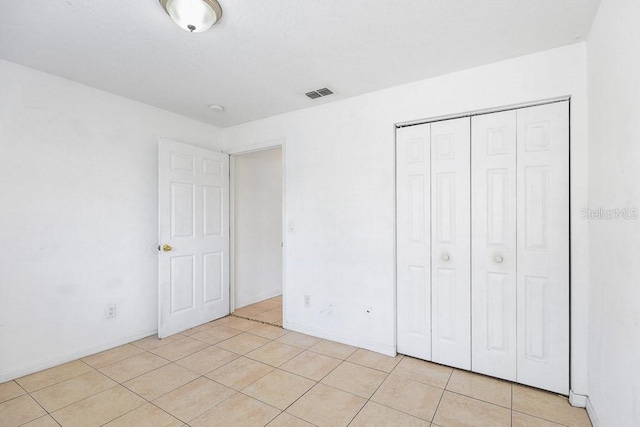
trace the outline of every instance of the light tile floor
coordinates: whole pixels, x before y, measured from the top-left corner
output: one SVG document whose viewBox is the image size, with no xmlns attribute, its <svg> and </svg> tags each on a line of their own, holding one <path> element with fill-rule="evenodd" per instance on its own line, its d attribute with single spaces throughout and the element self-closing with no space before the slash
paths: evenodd
<svg viewBox="0 0 640 427">
<path fill-rule="evenodd" d="M 276 327 L 230 316 L 162 340 L 150 337 L 0 385 L 0 426 L 162 427 L 245 426 L 412 426 L 451 427 L 462 426 L 515 427 L 590 426 L 586 411 L 569 406 L 566 398 L 534 389 L 402 356 L 391 357 L 281 329 Z"/>
<path fill-rule="evenodd" d="M 282 295 L 269 299 L 250 305 L 240 308 L 234 311 L 233 315 L 242 318 L 253 320 L 277 326 L 282 326 Z"/>
</svg>

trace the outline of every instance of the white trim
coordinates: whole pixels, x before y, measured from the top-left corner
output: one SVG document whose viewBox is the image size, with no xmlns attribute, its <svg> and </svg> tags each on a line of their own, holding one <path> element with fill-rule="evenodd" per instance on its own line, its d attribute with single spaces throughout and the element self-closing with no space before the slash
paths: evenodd
<svg viewBox="0 0 640 427">
<path fill-rule="evenodd" d="M 601 427 L 602 425 L 599 420 L 596 414 L 596 412 L 589 398 L 587 398 L 586 405 L 586 409 L 592 425 L 594 427 Z"/>
<path fill-rule="evenodd" d="M 396 354 L 395 346 L 385 345 L 376 342 L 372 342 L 364 340 L 353 339 L 350 337 L 340 334 L 326 333 L 317 329 L 288 322 L 284 322 L 283 325 L 284 329 L 293 331 L 336 342 L 345 344 L 383 354 L 388 356 L 395 357 L 397 353 Z"/>
<path fill-rule="evenodd" d="M 587 402 L 588 396 L 574 393 L 573 390 L 570 390 L 569 395 L 569 401 L 571 405 L 575 407 L 584 408 L 587 406 Z"/>
<path fill-rule="evenodd" d="M 235 155 L 229 155 L 229 175 L 230 173 L 229 188 L 229 248 L 229 313 L 233 313 L 237 307 L 236 308 L 235 293 Z"/>
<path fill-rule="evenodd" d="M 563 96 L 528 102 L 514 104 L 498 107 L 470 111 L 440 116 L 429 118 L 396 123 L 396 128 L 400 128 L 410 126 L 435 122 L 440 121 L 453 119 L 500 112 L 549 104 L 559 102 L 570 101 L 571 97 L 570 95 Z"/>
<path fill-rule="evenodd" d="M 107 350 L 145 338 L 149 336 L 157 334 L 157 329 L 145 330 L 121 339 L 113 341 L 83 350 L 54 357 L 45 362 L 34 365 L 27 368 L 23 368 L 13 371 L 0 372 L 0 383 L 2 383 L 53 367 L 89 356 Z"/>
</svg>

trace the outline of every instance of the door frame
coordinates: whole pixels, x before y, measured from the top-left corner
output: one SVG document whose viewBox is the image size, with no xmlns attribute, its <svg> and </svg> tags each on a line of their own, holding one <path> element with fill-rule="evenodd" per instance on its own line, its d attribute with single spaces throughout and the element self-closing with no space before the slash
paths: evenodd
<svg viewBox="0 0 640 427">
<path fill-rule="evenodd" d="M 287 248 L 286 217 L 286 145 L 284 140 L 276 140 L 274 141 L 269 141 L 262 145 L 249 148 L 246 147 L 235 150 L 228 150 L 224 152 L 230 156 L 229 171 L 230 175 L 229 208 L 230 245 L 229 288 L 229 305 L 230 313 L 233 313 L 235 309 L 235 156 L 278 148 L 281 148 L 282 166 L 282 217 L 281 222 L 282 228 L 281 232 L 282 252 L 282 269 L 283 329 L 287 322 L 287 306 L 284 302 L 286 299 L 286 255 Z"/>
</svg>

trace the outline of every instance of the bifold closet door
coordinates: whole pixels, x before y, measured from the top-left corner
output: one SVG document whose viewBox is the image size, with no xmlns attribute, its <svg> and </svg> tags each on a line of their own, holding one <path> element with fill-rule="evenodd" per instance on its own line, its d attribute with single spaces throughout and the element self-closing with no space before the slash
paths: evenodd
<svg viewBox="0 0 640 427">
<path fill-rule="evenodd" d="M 472 371 L 512 381 L 516 381 L 516 300 L 517 296 L 516 219 L 516 132 L 517 114 L 515 110 L 481 115 L 472 118 L 472 264 Z"/>
<path fill-rule="evenodd" d="M 569 393 L 569 106 L 567 101 L 517 110 L 517 137 L 518 141 L 517 166 L 517 256 L 518 260 L 517 281 L 517 382 L 565 394 Z"/>
<path fill-rule="evenodd" d="M 396 175 L 397 219 L 397 351 L 403 354 L 431 361 L 431 270 L 430 247 L 431 243 L 430 196 L 430 134 L 431 124 L 426 124 L 396 129 Z"/>
<path fill-rule="evenodd" d="M 470 118 L 461 118 L 431 123 L 431 270 L 432 361 L 464 369 L 471 369 L 471 317 L 470 294 Z"/>
</svg>

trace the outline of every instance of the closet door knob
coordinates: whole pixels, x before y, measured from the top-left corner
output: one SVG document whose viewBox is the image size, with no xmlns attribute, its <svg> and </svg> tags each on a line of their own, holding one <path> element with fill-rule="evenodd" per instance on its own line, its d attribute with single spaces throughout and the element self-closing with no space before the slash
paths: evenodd
<svg viewBox="0 0 640 427">
<path fill-rule="evenodd" d="M 448 254 L 444 253 L 441 255 L 441 259 L 444 261 L 448 261 L 450 260 L 450 256 Z"/>
<path fill-rule="evenodd" d="M 504 259 L 503 258 L 502 256 L 498 255 L 494 257 L 494 261 L 497 263 L 502 263 Z"/>
</svg>

